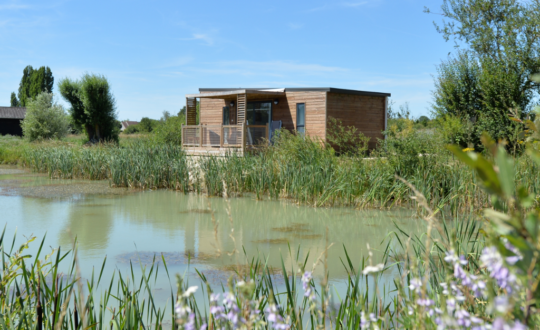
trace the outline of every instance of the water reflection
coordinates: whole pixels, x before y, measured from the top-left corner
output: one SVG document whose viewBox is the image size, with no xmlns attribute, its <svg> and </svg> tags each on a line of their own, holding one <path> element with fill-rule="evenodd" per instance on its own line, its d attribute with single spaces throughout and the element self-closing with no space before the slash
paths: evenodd
<svg viewBox="0 0 540 330">
<path fill-rule="evenodd" d="M 77 198 L 36 198 L 21 196 L 0 196 L 0 206 L 9 214 L 8 229 L 18 227 L 27 234 L 32 233 L 39 237 L 49 233 L 49 244 L 70 248 L 75 236 L 78 240 L 81 262 L 89 265 L 99 263 L 104 256 L 109 256 L 110 269 L 128 267 L 129 261 L 149 260 L 163 252 L 177 272 L 184 269 L 189 259 L 193 267 L 210 272 L 229 270 L 257 257 L 267 260 L 269 267 L 280 269 L 282 257 L 288 268 L 298 269 L 297 260 L 307 260 L 308 268 L 319 259 L 329 246 L 327 259 L 330 276 L 334 278 L 342 278 L 347 275 L 341 261 L 345 257 L 343 246 L 347 248 L 349 257 L 355 265 L 359 265 L 362 258 L 368 255 L 367 244 L 371 246 L 376 263 L 381 257 L 385 246 L 380 245 L 393 229 L 396 221 L 405 231 L 416 232 L 422 229 L 423 223 L 412 216 L 412 212 L 407 210 L 356 210 L 349 208 L 315 208 L 297 205 L 288 201 L 257 201 L 249 196 L 228 201 L 221 198 L 212 198 L 163 190 L 128 193 L 124 190 L 116 190 L 100 183 L 92 184 L 91 193 L 77 193 Z M 65 181 L 61 183 L 72 187 L 64 191 L 83 192 L 80 181 L 72 182 Z M 50 185 L 54 182 L 37 175 L 34 185 Z M 318 266 L 314 275 L 323 276 L 323 268 Z M 104 186 L 102 194 L 96 194 L 97 184 Z M 10 181 L 19 174 L 9 174 Z M 0 175 L 0 186 L 6 177 Z M 25 174 L 25 179 L 33 177 Z"/>
</svg>

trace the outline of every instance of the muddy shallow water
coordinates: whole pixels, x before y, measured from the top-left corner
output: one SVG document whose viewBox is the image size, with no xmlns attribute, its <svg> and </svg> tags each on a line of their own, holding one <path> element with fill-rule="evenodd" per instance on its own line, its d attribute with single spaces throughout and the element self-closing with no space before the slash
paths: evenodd
<svg viewBox="0 0 540 330">
<path fill-rule="evenodd" d="M 104 276 L 110 276 L 113 271 L 129 272 L 130 263 L 148 265 L 155 261 L 160 264 L 164 258 L 171 273 L 187 274 L 192 281 L 198 282 L 195 269 L 202 271 L 216 285 L 243 267 L 247 259 L 259 257 L 265 260 L 276 277 L 283 276 L 280 272 L 282 257 L 287 268 L 296 268 L 297 255 L 303 261 L 309 253 L 307 264 L 310 268 L 330 244 L 335 243 L 328 251 L 328 268 L 331 280 L 338 285 L 347 275 L 340 258 L 344 258 L 343 244 L 346 248 L 351 259 L 357 266 L 363 256 L 368 256 L 367 243 L 371 246 L 375 259 L 380 258 L 384 246 L 380 244 L 395 228 L 395 222 L 404 230 L 416 233 L 423 228 L 422 222 L 409 210 L 399 209 L 386 211 L 376 210 L 355 210 L 351 208 L 315 208 L 297 205 L 288 201 L 256 201 L 253 197 L 234 198 L 228 202 L 221 198 L 207 198 L 203 196 L 163 190 L 153 191 L 137 191 L 121 188 L 111 188 L 107 181 L 51 180 L 46 176 L 11 167 L 0 167 L 0 194 L 1 224 L 6 226 L 6 235 L 10 238 L 17 230 L 19 243 L 32 234 L 40 239 L 47 234 L 45 246 L 53 248 L 61 246 L 63 250 L 70 249 L 76 236 L 79 244 L 79 256 L 83 276 L 90 276 L 92 269 L 101 267 L 104 257 L 108 257 Z M 162 271 L 157 278 L 156 290 L 162 289 L 164 301 L 170 296 L 167 276 Z M 321 278 L 325 272 L 321 265 L 313 273 Z M 40 243 L 34 243 L 33 252 Z"/>
</svg>

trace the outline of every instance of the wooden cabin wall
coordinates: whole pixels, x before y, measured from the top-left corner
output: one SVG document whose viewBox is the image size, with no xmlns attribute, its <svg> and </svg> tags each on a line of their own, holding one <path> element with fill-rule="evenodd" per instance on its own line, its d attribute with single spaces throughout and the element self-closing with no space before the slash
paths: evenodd
<svg viewBox="0 0 540 330">
<path fill-rule="evenodd" d="M 200 124 L 222 124 L 223 116 L 223 107 L 228 106 L 230 107 L 230 100 L 200 98 Z M 230 108 L 230 117 L 233 124 L 236 123 L 236 104 L 234 108 Z"/>
<path fill-rule="evenodd" d="M 377 139 L 384 139 L 383 132 L 385 128 L 385 97 L 375 96 L 368 96 L 348 94 L 331 93 L 329 92 L 327 98 L 328 105 L 327 114 L 329 120 L 332 117 L 341 120 L 344 126 L 354 126 L 361 132 L 368 137 L 370 137 L 369 148 L 372 149 L 376 146 Z"/>
<path fill-rule="evenodd" d="M 323 140 L 326 138 L 326 126 L 325 122 L 326 116 L 326 92 L 286 92 L 286 96 L 284 99 L 280 99 L 280 103 L 273 108 L 273 120 L 283 120 L 283 127 L 290 130 L 296 129 L 296 105 L 299 103 L 305 103 L 305 125 L 306 135 Z"/>
</svg>

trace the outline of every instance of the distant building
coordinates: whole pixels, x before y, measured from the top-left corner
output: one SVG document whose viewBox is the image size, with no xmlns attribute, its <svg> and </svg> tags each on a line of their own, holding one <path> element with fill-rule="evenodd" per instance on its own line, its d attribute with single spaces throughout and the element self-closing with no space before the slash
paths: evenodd
<svg viewBox="0 0 540 330">
<path fill-rule="evenodd" d="M 128 127 L 130 126 L 139 124 L 139 122 L 135 121 L 123 121 L 121 122 L 122 126 L 121 131 L 123 131 Z"/>
<path fill-rule="evenodd" d="M 25 117 L 26 113 L 26 108 L 22 107 L 4 107 L 0 106 L 0 135 L 7 135 L 22 136 L 23 134 L 21 123 Z"/>
</svg>

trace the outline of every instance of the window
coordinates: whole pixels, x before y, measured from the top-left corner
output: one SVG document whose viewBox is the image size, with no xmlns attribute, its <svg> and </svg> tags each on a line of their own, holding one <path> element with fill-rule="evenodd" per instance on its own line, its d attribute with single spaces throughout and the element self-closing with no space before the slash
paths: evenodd
<svg viewBox="0 0 540 330">
<path fill-rule="evenodd" d="M 296 130 L 300 133 L 304 134 L 305 132 L 305 104 L 303 103 L 298 103 L 296 107 L 297 107 L 296 116 Z"/>
</svg>

